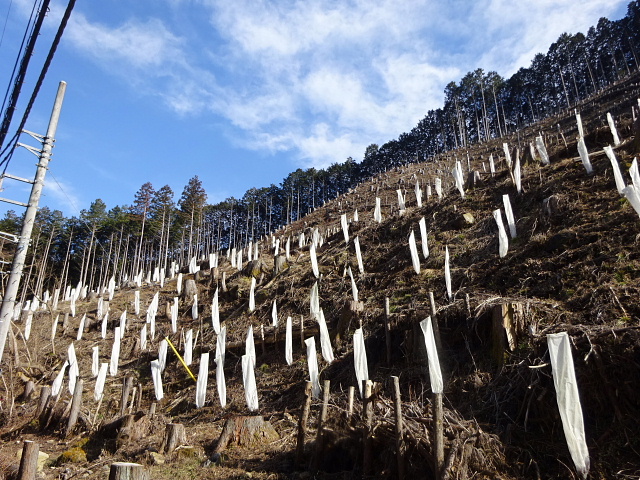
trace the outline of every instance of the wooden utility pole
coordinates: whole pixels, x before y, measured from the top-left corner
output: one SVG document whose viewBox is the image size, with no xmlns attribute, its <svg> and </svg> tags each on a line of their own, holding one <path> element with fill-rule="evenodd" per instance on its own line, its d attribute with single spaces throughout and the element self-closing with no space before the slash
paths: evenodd
<svg viewBox="0 0 640 480">
<path fill-rule="evenodd" d="M 5 292 L 0 309 L 0 363 L 2 359 L 9 329 L 26 257 L 41 194 L 44 184 L 44 180 L 50 159 L 63 99 L 66 88 L 66 82 L 60 82 L 49 123 L 46 135 L 43 137 L 32 135 L 42 141 L 42 148 L 39 153 L 39 161 L 29 200 L 25 214 L 22 228 L 12 265 Z M 33 148 L 29 147 L 29 151 L 35 152 Z"/>
</svg>

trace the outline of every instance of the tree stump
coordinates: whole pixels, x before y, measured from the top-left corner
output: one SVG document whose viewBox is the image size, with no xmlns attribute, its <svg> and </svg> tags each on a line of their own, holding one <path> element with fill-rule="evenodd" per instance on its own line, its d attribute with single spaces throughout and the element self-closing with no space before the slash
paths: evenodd
<svg viewBox="0 0 640 480">
<path fill-rule="evenodd" d="M 275 258 L 274 263 L 274 267 L 273 271 L 272 278 L 274 278 L 283 271 L 288 268 L 288 265 L 286 260 L 286 256 L 284 254 L 280 254 Z"/>
<path fill-rule="evenodd" d="M 75 426 L 79 416 L 82 403 L 83 383 L 83 379 L 77 379 L 72 400 L 70 413 L 65 432 L 65 437 L 69 436 Z"/>
<path fill-rule="evenodd" d="M 109 480 L 149 480 L 149 476 L 142 465 L 128 462 L 116 462 L 111 464 L 109 476 Z"/>
<path fill-rule="evenodd" d="M 227 420 L 214 450 L 214 456 L 218 455 L 232 442 L 238 445 L 251 445 L 257 443 L 267 443 L 279 439 L 279 436 L 269 421 L 265 421 L 262 416 L 236 416 Z"/>
<path fill-rule="evenodd" d="M 257 279 L 264 270 L 264 265 L 260 259 L 256 259 L 258 260 L 253 260 L 247 263 L 247 264 L 242 271 L 243 275 L 247 277 L 253 277 Z"/>
<path fill-rule="evenodd" d="M 25 402 L 29 401 L 34 391 L 35 385 L 33 381 L 29 380 L 25 382 L 25 383 L 23 392 L 20 398 L 21 402 Z"/>
<path fill-rule="evenodd" d="M 160 449 L 163 453 L 168 454 L 172 452 L 177 447 L 182 444 L 186 444 L 186 435 L 184 425 L 175 423 L 170 423 L 166 425 L 166 426 L 164 439 Z"/>
<path fill-rule="evenodd" d="M 183 298 L 187 300 L 191 301 L 193 298 L 198 292 L 197 286 L 195 280 L 193 279 L 187 279 L 185 282 L 183 292 Z"/>
<path fill-rule="evenodd" d="M 24 442 L 17 479 L 20 480 L 34 480 L 36 477 L 38 461 L 39 448 L 39 444 L 32 441 L 25 440 Z"/>
<path fill-rule="evenodd" d="M 35 417 L 41 420 L 40 418 L 43 414 L 49 402 L 51 395 L 51 386 L 46 385 L 41 388 L 40 395 L 36 412 Z"/>
<path fill-rule="evenodd" d="M 116 446 L 118 449 L 132 442 L 134 442 L 146 436 L 149 432 L 150 428 L 149 416 L 139 413 L 137 414 L 130 414 L 123 417 L 122 419 L 120 428 L 116 437 Z"/>
</svg>

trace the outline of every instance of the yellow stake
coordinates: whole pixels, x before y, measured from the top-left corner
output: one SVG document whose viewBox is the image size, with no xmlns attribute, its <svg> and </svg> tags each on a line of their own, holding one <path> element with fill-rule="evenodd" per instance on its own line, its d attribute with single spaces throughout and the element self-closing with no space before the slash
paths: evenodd
<svg viewBox="0 0 640 480">
<path fill-rule="evenodd" d="M 197 380 L 187 365 L 182 357 L 178 352 L 177 350 L 168 337 L 165 337 L 165 338 L 172 349 L 192 379 L 197 382 Z"/>
</svg>

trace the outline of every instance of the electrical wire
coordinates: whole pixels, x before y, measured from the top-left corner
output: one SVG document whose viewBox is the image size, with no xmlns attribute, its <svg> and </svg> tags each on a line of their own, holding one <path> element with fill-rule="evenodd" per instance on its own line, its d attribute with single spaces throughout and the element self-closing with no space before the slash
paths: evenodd
<svg viewBox="0 0 640 480">
<path fill-rule="evenodd" d="M 2 33 L 0 37 L 0 48 L 2 45 L 6 28 L 10 14 L 11 9 L 13 1 L 14 0 L 10 0 L 9 6 L 7 12 L 7 13 L 3 27 Z"/>
<path fill-rule="evenodd" d="M 23 129 L 47 73 L 67 24 L 76 2 L 76 0 L 70 0 L 68 4 L 51 47 L 42 68 L 39 76 L 20 124 L 17 130 L 8 145 L 12 148 L 0 162 L 0 166 L 4 166 L 3 174 L 5 172 L 12 157 L 18 142 L 19 136 Z M 6 147 L 0 154 L 1 156 L 6 151 Z"/>
</svg>

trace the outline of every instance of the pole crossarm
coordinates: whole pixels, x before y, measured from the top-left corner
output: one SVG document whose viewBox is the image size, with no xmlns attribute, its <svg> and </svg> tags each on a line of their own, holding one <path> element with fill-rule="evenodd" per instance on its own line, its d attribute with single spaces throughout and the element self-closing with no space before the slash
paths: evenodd
<svg viewBox="0 0 640 480">
<path fill-rule="evenodd" d="M 42 137 L 35 136 L 34 138 L 42 138 L 42 148 L 39 152 L 35 148 L 24 145 L 31 152 L 40 156 L 27 208 L 25 213 L 21 232 L 14 256 L 5 292 L 0 309 L 0 364 L 2 360 L 7 336 L 9 330 L 19 288 L 28 248 L 33 228 L 46 173 L 52 150 L 63 99 L 66 88 L 66 82 L 60 82 L 51 115 L 46 135 Z"/>
</svg>

